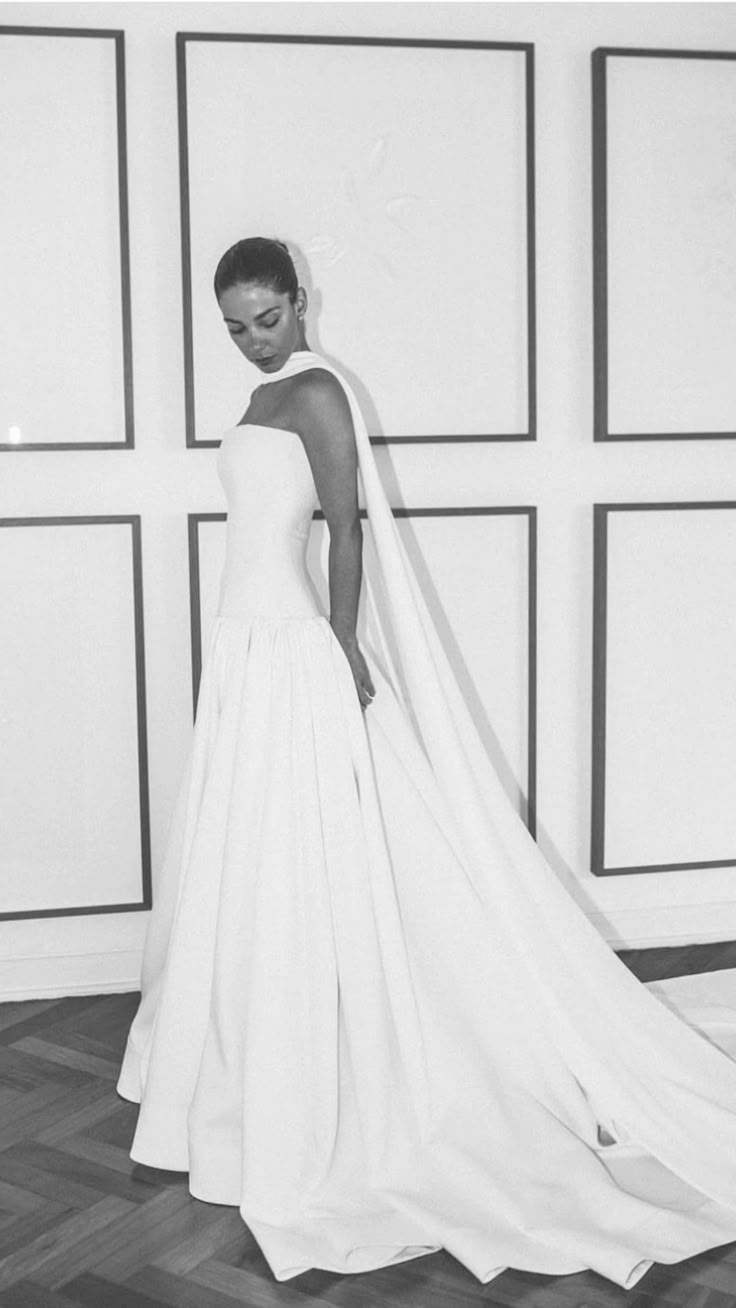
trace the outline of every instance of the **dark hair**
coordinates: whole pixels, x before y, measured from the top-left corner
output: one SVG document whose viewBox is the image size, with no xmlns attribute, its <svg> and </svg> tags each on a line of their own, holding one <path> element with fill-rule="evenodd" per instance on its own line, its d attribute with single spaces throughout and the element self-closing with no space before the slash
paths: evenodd
<svg viewBox="0 0 736 1308">
<path fill-rule="evenodd" d="M 266 286 L 280 294 L 288 293 L 291 303 L 295 302 L 298 285 L 297 273 L 287 246 L 282 241 L 266 238 L 254 237 L 238 241 L 223 254 L 216 268 L 214 279 L 215 296 L 219 299 L 225 289 L 240 283 L 254 283 Z"/>
</svg>

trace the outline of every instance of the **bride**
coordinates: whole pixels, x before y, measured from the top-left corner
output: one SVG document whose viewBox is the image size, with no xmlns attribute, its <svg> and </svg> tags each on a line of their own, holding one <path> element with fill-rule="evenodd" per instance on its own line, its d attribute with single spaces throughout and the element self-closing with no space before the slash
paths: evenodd
<svg viewBox="0 0 736 1308">
<path fill-rule="evenodd" d="M 216 459 L 229 513 L 218 609 L 204 659 L 191 749 L 180 786 L 145 942 L 139 1007 L 130 1029 L 117 1089 L 140 1106 L 130 1157 L 151 1166 L 187 1171 L 193 1197 L 238 1207 L 278 1281 L 312 1268 L 358 1273 L 446 1249 L 484 1283 L 510 1267 L 552 1275 L 591 1269 L 627 1289 L 656 1262 L 673 1263 L 736 1238 L 736 1007 L 714 1016 L 706 977 L 695 1008 L 685 986 L 641 984 L 630 974 L 559 881 L 507 795 L 489 759 L 444 651 L 386 500 L 362 415 L 348 382 L 306 340 L 307 300 L 286 245 L 255 237 L 231 247 L 217 264 L 215 290 L 227 331 L 263 377 L 240 424 L 225 433 Z M 320 505 L 329 527 L 329 614 L 325 613 L 305 563 L 312 516 Z M 358 506 L 358 477 L 366 506 L 365 530 Z"/>
</svg>

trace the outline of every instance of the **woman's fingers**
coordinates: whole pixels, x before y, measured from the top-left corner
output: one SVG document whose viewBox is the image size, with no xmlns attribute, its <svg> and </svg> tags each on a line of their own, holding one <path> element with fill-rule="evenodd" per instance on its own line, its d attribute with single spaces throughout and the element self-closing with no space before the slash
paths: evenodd
<svg viewBox="0 0 736 1308">
<path fill-rule="evenodd" d="M 365 709 L 372 701 L 376 693 L 374 684 L 366 661 L 361 651 L 356 648 L 347 653 L 351 667 L 361 708 Z"/>
<path fill-rule="evenodd" d="M 375 690 L 372 682 L 369 677 L 368 681 L 358 685 L 358 694 L 361 707 L 363 710 L 371 703 L 375 694 Z"/>
</svg>

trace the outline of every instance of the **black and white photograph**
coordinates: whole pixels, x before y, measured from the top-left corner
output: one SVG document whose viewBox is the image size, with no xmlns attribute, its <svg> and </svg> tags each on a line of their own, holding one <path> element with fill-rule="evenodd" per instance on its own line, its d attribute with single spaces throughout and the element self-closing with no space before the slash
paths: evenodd
<svg viewBox="0 0 736 1308">
<path fill-rule="evenodd" d="M 736 1308 L 736 1 L 723 0 L 0 0 L 0 1308 Z"/>
</svg>

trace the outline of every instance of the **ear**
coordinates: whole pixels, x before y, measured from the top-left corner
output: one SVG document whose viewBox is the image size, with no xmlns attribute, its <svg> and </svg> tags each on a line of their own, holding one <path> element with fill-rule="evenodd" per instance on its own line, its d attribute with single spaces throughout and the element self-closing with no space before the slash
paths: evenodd
<svg viewBox="0 0 736 1308">
<path fill-rule="evenodd" d="M 306 290 L 303 287 L 299 286 L 297 290 L 295 302 L 295 309 L 297 317 L 303 318 L 306 312 L 308 306 L 308 302 Z"/>
</svg>

